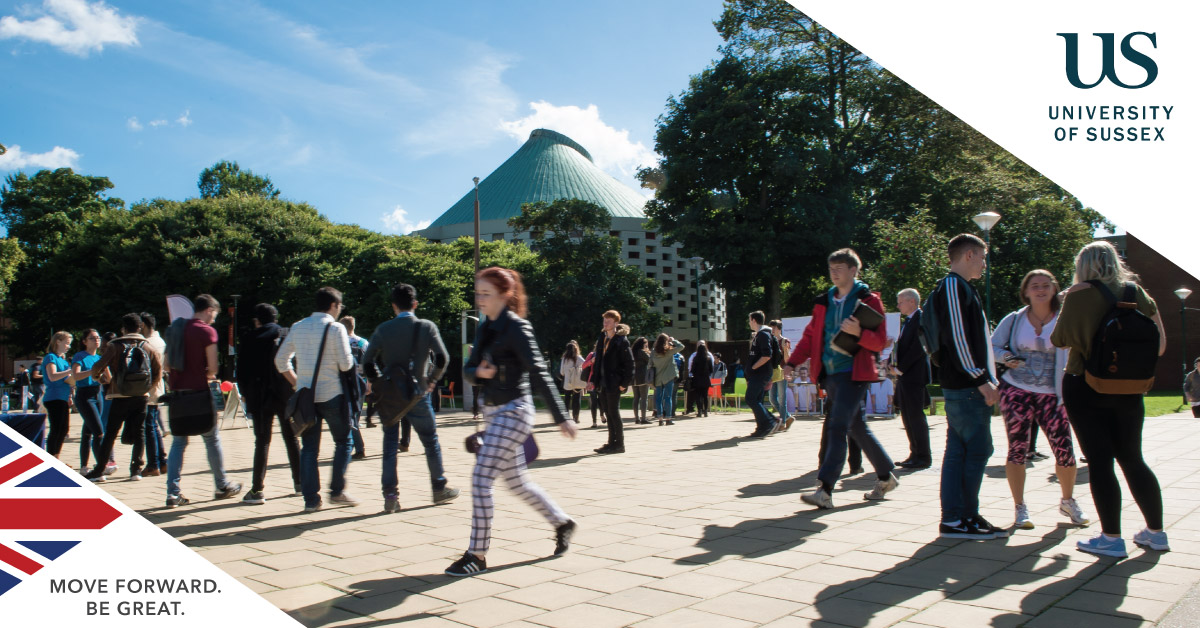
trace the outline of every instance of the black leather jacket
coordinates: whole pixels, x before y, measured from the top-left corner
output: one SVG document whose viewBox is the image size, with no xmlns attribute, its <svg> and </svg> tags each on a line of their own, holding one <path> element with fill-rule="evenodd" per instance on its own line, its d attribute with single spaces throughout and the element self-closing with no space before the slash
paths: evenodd
<svg viewBox="0 0 1200 628">
<path fill-rule="evenodd" d="M 531 394 L 531 383 L 545 402 L 557 425 L 567 421 L 566 410 L 549 373 L 546 362 L 536 343 L 532 327 L 529 322 L 517 316 L 505 308 L 496 320 L 487 320 L 478 327 L 475 344 L 464 368 L 464 379 L 468 385 L 481 387 L 484 403 L 488 405 L 502 405 L 520 397 Z M 489 379 L 476 379 L 476 370 L 484 355 L 497 369 L 496 375 Z"/>
</svg>

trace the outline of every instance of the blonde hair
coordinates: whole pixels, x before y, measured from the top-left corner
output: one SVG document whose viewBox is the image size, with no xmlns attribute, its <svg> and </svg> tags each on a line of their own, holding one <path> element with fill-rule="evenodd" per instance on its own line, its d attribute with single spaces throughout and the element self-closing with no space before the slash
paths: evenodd
<svg viewBox="0 0 1200 628">
<path fill-rule="evenodd" d="M 1110 242 L 1101 240 L 1090 243 L 1082 248 L 1076 257 L 1073 283 L 1077 284 L 1092 280 L 1098 280 L 1108 286 L 1115 291 L 1128 281 L 1139 282 L 1139 277 L 1125 266 L 1116 249 Z"/>
<path fill-rule="evenodd" d="M 53 334 L 46 349 L 46 353 L 51 354 L 56 354 L 55 346 L 58 342 L 72 338 L 72 335 L 66 331 L 58 331 Z"/>
</svg>

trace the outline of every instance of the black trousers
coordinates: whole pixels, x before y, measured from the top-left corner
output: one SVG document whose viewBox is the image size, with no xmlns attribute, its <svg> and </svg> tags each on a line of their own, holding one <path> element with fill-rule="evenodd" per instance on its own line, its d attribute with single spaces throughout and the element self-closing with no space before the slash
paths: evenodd
<svg viewBox="0 0 1200 628">
<path fill-rule="evenodd" d="M 604 403 L 601 399 L 601 393 L 597 390 L 592 390 L 589 394 L 589 403 L 593 424 L 596 424 L 597 420 L 597 413 L 607 420 L 607 416 L 605 413 Z"/>
<path fill-rule="evenodd" d="M 1063 381 L 1063 395 L 1069 421 L 1074 429 L 1083 453 L 1088 458 L 1089 484 L 1103 532 L 1111 536 L 1120 536 L 1121 491 L 1115 474 L 1114 463 L 1119 464 L 1131 492 L 1149 528 L 1163 529 L 1163 506 L 1160 486 L 1155 475 L 1145 462 L 1142 453 L 1142 431 L 1144 420 L 1144 400 L 1142 395 L 1113 395 L 1096 393 L 1081 376 L 1066 374 Z"/>
<path fill-rule="evenodd" d="M 909 461 L 924 463 L 931 463 L 931 453 L 928 423 L 924 408 L 926 391 L 924 383 L 920 381 L 908 383 L 901 378 L 899 382 L 898 393 L 898 402 L 901 412 L 902 422 L 906 432 L 910 447 Z"/>
<path fill-rule="evenodd" d="M 608 444 L 617 447 L 624 447 L 623 428 L 620 412 L 620 406 L 621 392 L 602 390 L 597 392 L 596 397 L 599 401 L 607 421 L 608 435 Z"/>
<path fill-rule="evenodd" d="M 133 448 L 130 466 L 131 475 L 140 472 L 144 464 L 144 450 L 145 444 L 143 436 L 146 417 L 148 397 L 120 397 L 112 399 L 103 442 L 97 456 L 97 466 L 102 469 L 112 455 L 116 440 L 119 435 L 123 443 L 131 444 Z"/>
<path fill-rule="evenodd" d="M 300 456 L 299 443 L 289 423 L 284 417 L 286 409 L 286 400 L 267 399 L 251 409 L 255 440 L 251 491 L 263 491 L 265 484 L 265 476 L 270 445 L 273 433 L 273 427 L 276 420 L 280 422 L 280 430 L 284 443 L 291 473 L 293 487 L 300 486 Z"/>
<path fill-rule="evenodd" d="M 707 414 L 709 410 L 709 406 L 708 387 L 702 388 L 693 388 L 689 390 L 689 412 L 694 402 L 694 405 L 698 414 L 702 413 Z"/>
<path fill-rule="evenodd" d="M 573 419 L 578 423 L 581 406 L 582 390 L 574 389 L 576 390 L 565 390 L 565 404 Z"/>
<path fill-rule="evenodd" d="M 60 453 L 69 428 L 69 402 L 65 400 L 44 401 L 47 413 L 49 426 L 49 434 L 46 447 L 47 452 L 57 457 Z"/>
</svg>

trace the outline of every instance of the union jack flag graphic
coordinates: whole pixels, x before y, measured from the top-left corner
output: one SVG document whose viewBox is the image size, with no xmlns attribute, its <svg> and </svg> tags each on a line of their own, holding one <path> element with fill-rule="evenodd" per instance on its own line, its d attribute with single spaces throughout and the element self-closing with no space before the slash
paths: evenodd
<svg viewBox="0 0 1200 628">
<path fill-rule="evenodd" d="M 89 496 L 90 491 L 81 478 L 63 473 L 36 453 L 36 446 L 6 428 L 0 432 L 0 595 L 5 594 L 26 578 L 34 574 L 78 544 L 89 531 L 99 531 L 122 515 L 119 511 L 101 499 Z"/>
</svg>

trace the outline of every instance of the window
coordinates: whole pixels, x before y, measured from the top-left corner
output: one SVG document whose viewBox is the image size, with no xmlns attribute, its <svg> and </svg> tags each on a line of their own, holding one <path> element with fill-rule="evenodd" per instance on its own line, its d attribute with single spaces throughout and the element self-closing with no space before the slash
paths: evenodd
<svg viewBox="0 0 1200 628">
<path fill-rule="evenodd" d="M 502 233 L 496 233 L 492 234 L 492 241 L 497 241 L 504 240 L 504 234 Z"/>
<path fill-rule="evenodd" d="M 657 260 L 653 258 L 647 258 L 644 263 L 648 266 L 656 266 L 657 264 Z"/>
<path fill-rule="evenodd" d="M 686 321 L 687 321 L 687 314 L 679 314 L 677 320 L 681 322 Z"/>
<path fill-rule="evenodd" d="M 679 301 L 678 302 L 678 306 L 681 307 L 686 307 L 688 302 L 681 300 Z"/>
<path fill-rule="evenodd" d="M 678 269 L 679 268 L 685 268 L 686 264 L 684 260 L 679 260 L 677 264 Z"/>
<path fill-rule="evenodd" d="M 636 246 L 638 244 L 639 240 L 638 238 L 629 238 L 628 241 L 628 245 L 632 246 Z"/>
<path fill-rule="evenodd" d="M 655 273 L 651 271 L 652 272 L 646 272 L 646 277 L 650 279 L 655 279 Z"/>
<path fill-rule="evenodd" d="M 610 236 L 620 238 L 622 232 L 618 231 L 610 231 Z"/>
<path fill-rule="evenodd" d="M 671 287 L 672 281 L 672 280 L 667 279 L 662 281 L 663 288 L 667 288 Z"/>
<path fill-rule="evenodd" d="M 656 232 L 646 232 L 645 235 L 645 239 L 649 240 L 653 240 L 656 239 Z"/>
<path fill-rule="evenodd" d="M 685 294 L 686 288 L 685 286 L 682 286 L 678 287 L 677 292 L 679 294 Z"/>
<path fill-rule="evenodd" d="M 639 259 L 640 257 L 640 253 L 635 251 L 632 251 L 628 253 L 629 260 L 630 259 Z"/>
<path fill-rule="evenodd" d="M 672 313 L 672 308 L 669 306 L 663 308 L 663 312 L 664 314 L 668 314 Z"/>
<path fill-rule="evenodd" d="M 683 281 L 687 281 L 688 279 L 686 275 L 684 274 L 678 274 L 677 276 L 678 280 Z"/>
<path fill-rule="evenodd" d="M 671 254 L 669 253 L 665 253 L 661 256 L 664 261 L 670 261 L 671 259 Z"/>
<path fill-rule="evenodd" d="M 647 254 L 651 254 L 655 252 L 656 251 L 656 247 L 652 245 L 646 245 L 645 247 L 645 251 Z"/>
</svg>

